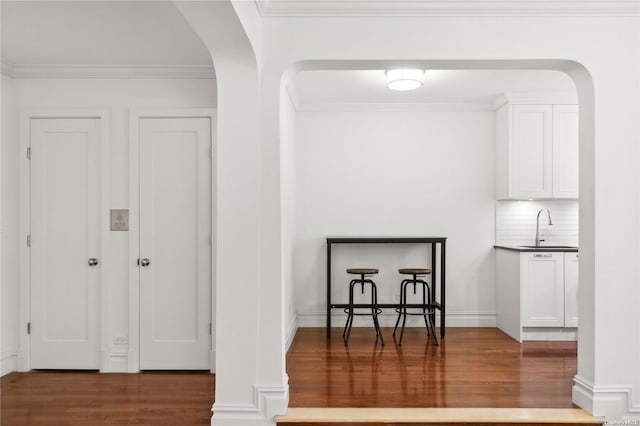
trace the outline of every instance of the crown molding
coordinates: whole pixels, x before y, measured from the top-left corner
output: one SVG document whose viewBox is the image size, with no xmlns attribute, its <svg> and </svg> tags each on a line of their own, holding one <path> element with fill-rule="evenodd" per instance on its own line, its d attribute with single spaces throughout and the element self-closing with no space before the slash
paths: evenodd
<svg viewBox="0 0 640 426">
<path fill-rule="evenodd" d="M 401 16 L 410 17 L 461 17 L 474 16 L 497 17 L 521 17 L 526 16 L 549 17 L 640 17 L 640 3 L 636 0 L 432 0 L 428 1 L 422 0 L 254 0 L 262 17 L 379 17 L 384 16 L 397 17 Z"/>
<path fill-rule="evenodd" d="M 367 102 L 361 103 L 337 102 L 328 102 L 326 103 L 300 103 L 294 104 L 294 109 L 298 112 L 493 112 L 495 109 L 493 104 L 467 103 L 386 103 Z"/>
<path fill-rule="evenodd" d="M 0 59 L 0 73 L 6 76 L 11 77 L 13 76 L 14 66 L 15 65 L 3 57 L 1 58 Z"/>
<path fill-rule="evenodd" d="M 86 65 L 46 64 L 14 64 L 2 58 L 2 73 L 13 78 L 165 78 L 188 79 L 215 79 L 215 71 L 213 66 L 202 65 Z"/>
<path fill-rule="evenodd" d="M 496 98 L 493 103 L 493 109 L 496 110 L 504 105 L 508 103 L 517 104 L 551 104 L 560 105 L 565 104 L 570 105 L 574 105 L 578 104 L 577 92 L 508 92 L 510 93 L 505 93 Z"/>
</svg>

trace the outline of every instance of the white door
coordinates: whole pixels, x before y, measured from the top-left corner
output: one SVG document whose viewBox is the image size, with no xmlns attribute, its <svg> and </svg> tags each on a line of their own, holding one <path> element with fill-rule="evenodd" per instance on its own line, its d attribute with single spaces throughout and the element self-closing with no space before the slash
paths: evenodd
<svg viewBox="0 0 640 426">
<path fill-rule="evenodd" d="M 31 220 L 30 224 L 31 264 L 31 367 L 35 369 L 99 369 L 99 350 L 100 238 L 100 119 L 31 119 Z"/>
<path fill-rule="evenodd" d="M 140 197 L 139 216 L 140 245 L 139 249 L 140 269 L 140 369 L 210 369 L 211 327 L 211 123 L 209 118 L 142 118 L 140 122 Z"/>
</svg>

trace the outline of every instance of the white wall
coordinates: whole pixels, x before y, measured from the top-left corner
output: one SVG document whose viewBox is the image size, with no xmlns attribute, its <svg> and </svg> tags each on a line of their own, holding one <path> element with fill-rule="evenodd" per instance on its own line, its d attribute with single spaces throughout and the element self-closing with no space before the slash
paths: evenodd
<svg viewBox="0 0 640 426">
<path fill-rule="evenodd" d="M 297 307 L 301 326 L 325 326 L 326 274 L 326 236 L 447 236 L 447 318 L 452 326 L 495 325 L 493 244 L 494 240 L 495 169 L 494 156 L 494 112 L 299 112 L 296 123 L 296 203 L 297 207 L 296 240 L 293 259 Z M 375 280 L 378 284 L 379 301 L 396 302 L 400 277 L 396 271 L 400 267 L 425 267 L 428 256 L 425 246 L 337 246 L 333 251 L 332 288 L 334 303 L 346 302 L 348 278 L 345 272 L 346 267 L 372 267 L 381 269 Z M 383 324 L 393 325 L 395 314 L 389 311 L 383 318 Z M 345 316 L 336 310 L 336 326 L 342 325 Z"/>
<path fill-rule="evenodd" d="M 1 328 L 0 373 L 3 375 L 17 368 L 18 340 L 18 308 L 19 298 L 18 275 L 18 189 L 17 185 L 18 177 L 18 152 L 17 117 L 13 104 L 13 80 L 3 74 L 2 78 L 2 116 L 1 169 L 2 173 L 1 180 L 2 185 L 1 194 L 2 198 L 0 202 L 2 208 L 0 229 L 1 235 L 1 299 Z"/>
<path fill-rule="evenodd" d="M 111 191 L 108 209 L 128 208 L 129 140 L 129 109 L 134 108 L 176 108 L 215 107 L 216 91 L 216 81 L 207 79 L 142 79 L 138 78 L 104 79 L 83 78 L 71 79 L 27 79 L 13 78 L 13 103 L 16 110 L 70 108 L 103 108 L 108 110 L 110 115 L 110 153 L 111 169 L 109 174 Z M 126 371 L 126 361 L 120 354 L 128 352 L 128 345 L 115 345 L 114 337 L 125 337 L 128 341 L 129 319 L 128 296 L 129 292 L 128 279 L 129 248 L 127 232 L 111 232 L 108 237 L 107 246 L 111 267 L 104 271 L 105 281 L 101 284 L 108 288 L 108 353 L 120 355 L 111 359 L 110 365 L 105 366 L 107 370 Z M 10 231 L 3 238 L 3 284 L 8 287 L 7 294 L 12 295 L 18 291 L 17 274 L 18 239 L 16 235 L 18 215 L 18 151 L 17 120 L 14 115 L 6 129 L 14 137 L 3 137 L 3 204 L 3 228 Z M 9 318 L 3 318 L 2 327 L 15 329 L 17 322 L 17 299 L 9 297 L 6 302 L 13 308 L 6 311 Z"/>
<path fill-rule="evenodd" d="M 294 266 L 292 262 L 296 231 L 296 172 L 295 168 L 296 160 L 296 146 L 295 111 L 287 92 L 283 89 L 281 95 L 281 111 L 280 118 L 281 140 L 281 177 L 282 229 L 282 264 L 283 269 L 282 276 L 284 283 L 284 315 L 285 319 L 284 323 L 288 349 L 293 339 L 297 326 L 297 317 L 295 299 Z"/>
</svg>

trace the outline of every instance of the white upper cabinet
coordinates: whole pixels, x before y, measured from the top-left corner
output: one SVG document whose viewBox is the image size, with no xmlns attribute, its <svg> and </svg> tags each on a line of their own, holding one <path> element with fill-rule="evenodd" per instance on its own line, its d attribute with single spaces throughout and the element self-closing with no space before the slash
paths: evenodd
<svg viewBox="0 0 640 426">
<path fill-rule="evenodd" d="M 533 199 L 578 198 L 578 114 L 576 105 L 542 105 L 538 104 L 524 105 L 506 103 L 496 111 L 496 199 Z"/>
<path fill-rule="evenodd" d="M 552 192 L 552 107 L 547 105 L 514 105 L 512 112 L 512 128 L 511 137 L 512 141 L 511 154 L 511 188 L 512 196 L 516 198 L 552 198 Z"/>
<path fill-rule="evenodd" d="M 553 198 L 578 198 L 578 189 L 579 177 L 578 166 L 579 162 L 578 153 L 579 146 L 578 139 L 578 109 L 577 105 L 553 105 Z"/>
</svg>

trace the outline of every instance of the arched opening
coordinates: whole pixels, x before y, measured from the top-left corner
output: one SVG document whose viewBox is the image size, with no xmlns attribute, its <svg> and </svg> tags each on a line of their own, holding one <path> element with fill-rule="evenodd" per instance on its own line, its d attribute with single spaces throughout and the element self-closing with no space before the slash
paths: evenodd
<svg viewBox="0 0 640 426">
<path fill-rule="evenodd" d="M 281 84 L 281 92 L 296 73 L 305 71 L 382 70 L 400 66 L 433 70 L 509 70 L 558 71 L 569 76 L 575 86 L 580 113 L 579 120 L 579 163 L 580 167 L 579 228 L 580 264 L 580 321 L 578 337 L 578 377 L 593 376 L 594 338 L 594 259 L 594 206 L 593 197 L 594 171 L 593 86 L 588 72 L 582 65 L 572 61 L 558 60 L 510 60 L 490 61 L 486 60 L 412 61 L 337 61 L 307 61 L 294 64 L 284 75 Z M 322 240 L 303 240 L 283 239 L 283 260 L 286 270 L 293 265 L 305 264 L 307 269 L 297 276 L 293 274 L 287 277 L 285 272 L 285 315 L 290 319 L 296 315 L 292 305 L 300 307 L 302 302 L 293 300 L 292 294 L 300 281 L 316 279 L 315 291 L 323 297 L 325 273 L 324 269 L 325 261 Z M 291 132 L 281 141 L 282 157 L 281 171 L 293 175 L 293 182 L 300 177 L 295 174 L 305 165 L 292 166 L 291 161 L 296 142 L 296 131 L 287 130 L 286 126 L 290 126 L 296 112 L 281 105 L 281 125 L 286 127 L 280 132 Z M 322 315 L 298 317 L 299 324 L 303 326 L 323 326 L 324 320 Z M 283 204 L 283 225 L 288 222 L 287 217 L 293 217 L 293 223 L 299 219 L 290 204 Z M 573 391 L 573 402 L 586 408 L 580 392 Z M 283 187 L 283 200 L 288 198 L 287 191 L 292 192 L 294 199 L 297 193 L 294 185 Z M 367 231 L 367 227 L 355 222 L 351 228 L 342 226 L 342 230 L 354 229 Z M 307 311 L 321 311 L 322 305 L 305 306 Z M 335 231 L 326 227 L 319 227 L 328 236 L 334 236 Z M 366 147 L 362 147 L 363 164 L 367 164 Z M 297 293 L 309 296 L 310 287 L 306 287 Z M 296 230 L 309 224 L 302 224 L 285 235 L 296 235 Z M 318 185 L 311 193 L 319 193 L 325 187 Z M 316 108 L 315 112 L 327 111 L 328 106 Z M 322 157 L 314 157 L 313 161 L 319 162 L 322 169 Z M 348 179 L 342 179 L 344 186 L 350 185 Z M 381 200 L 392 204 L 399 200 Z M 328 168 L 324 171 L 329 174 L 335 171 Z M 342 127 L 336 125 L 335 132 L 339 132 Z M 291 323 L 285 322 L 285 329 Z M 304 189 L 309 192 L 308 184 Z M 398 218 L 388 217 L 392 221 Z M 356 137 L 363 138 L 362 133 Z M 297 200 L 300 205 L 305 202 Z M 292 339 L 291 331 L 288 337 Z M 309 178 L 305 175 L 302 180 Z M 395 229 L 409 229 L 399 227 Z"/>
</svg>

